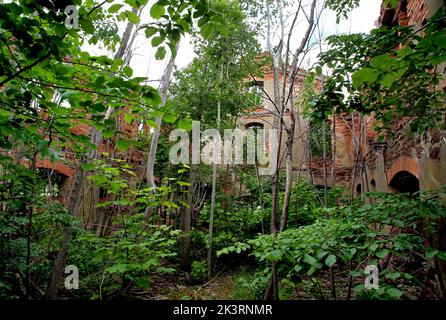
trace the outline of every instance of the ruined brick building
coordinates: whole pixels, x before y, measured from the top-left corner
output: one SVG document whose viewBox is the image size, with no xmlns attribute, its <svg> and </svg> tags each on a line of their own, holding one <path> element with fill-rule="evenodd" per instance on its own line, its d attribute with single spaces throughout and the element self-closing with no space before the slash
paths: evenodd
<svg viewBox="0 0 446 320">
<path fill-rule="evenodd" d="M 62 151 L 57 161 L 53 161 L 46 159 L 37 158 L 35 162 L 35 168 L 48 182 L 46 193 L 53 201 L 57 201 L 67 205 L 69 202 L 69 198 L 79 161 L 69 144 L 62 146 Z M 103 208 L 97 208 L 95 205 L 101 202 L 112 200 L 111 195 L 104 189 L 96 187 L 91 179 L 84 179 L 82 187 L 81 198 L 79 202 L 80 206 L 78 210 L 78 215 L 89 229 L 96 230 L 96 226 L 103 226 L 113 220 L 113 213 Z M 115 148 L 117 137 L 115 136 L 111 138 L 103 138 L 97 149 L 97 153 L 103 155 L 102 158 L 108 154 L 111 157 L 130 163 L 139 175 L 144 169 L 143 151 L 136 148 L 132 147 L 126 152 L 121 152 Z M 126 120 L 127 107 L 124 105 L 119 109 L 115 110 L 116 115 L 116 131 L 119 132 L 120 137 L 130 140 L 136 140 L 137 138 L 140 122 Z M 91 128 L 87 123 L 77 123 L 70 129 L 71 133 L 75 135 L 91 136 Z M 23 157 L 21 150 L 19 148 L 9 151 L 9 155 L 26 166 L 30 166 L 30 160 Z M 136 179 L 128 181 L 129 186 L 133 186 L 137 183 Z M 102 232 L 103 228 L 97 228 L 98 234 Z"/>
<path fill-rule="evenodd" d="M 407 119 L 396 119 L 391 129 L 395 136 L 382 142 L 378 142 L 377 133 L 373 130 L 374 120 L 373 116 L 365 117 L 357 115 L 344 115 L 331 118 L 331 125 L 335 122 L 335 134 L 332 138 L 332 145 L 336 147 L 335 153 L 324 159 L 328 168 L 327 180 L 330 187 L 336 184 L 350 191 L 356 196 L 360 196 L 369 191 L 410 192 L 425 190 L 439 189 L 446 184 L 446 140 L 444 132 L 434 130 L 412 137 L 407 134 Z M 418 29 L 445 4 L 443 0 L 405 0 L 399 2 L 396 8 L 389 8 L 382 4 L 381 13 L 376 23 L 390 27 L 397 25 L 408 25 Z M 300 139 L 301 135 L 306 135 L 309 125 L 308 120 L 302 116 L 300 126 L 296 126 L 295 137 L 295 143 L 293 147 L 293 171 L 296 176 L 304 172 L 310 172 L 313 184 L 320 186 L 324 184 L 324 166 L 321 157 L 315 157 L 306 162 L 305 157 L 309 143 L 308 138 Z M 273 119 L 273 105 L 265 96 L 263 105 L 253 112 L 241 118 L 239 122 L 243 127 L 259 126 L 270 129 Z M 266 72 L 262 78 L 256 79 L 258 83 L 270 97 L 274 97 L 274 80 L 271 72 Z M 295 80 L 295 96 L 299 95 L 306 73 L 302 71 Z M 364 161 L 365 170 L 360 169 L 358 154 L 359 147 Z M 284 159 L 284 141 L 281 147 L 282 153 L 280 159 Z M 289 121 L 289 113 L 285 112 L 285 122 Z M 444 90 L 446 83 L 446 79 L 441 86 L 440 90 Z M 437 69 L 444 73 L 444 65 Z M 297 114 L 302 115 L 304 110 L 298 110 Z M 319 84 L 324 79 L 319 79 Z"/>
<path fill-rule="evenodd" d="M 397 119 L 392 126 L 393 137 L 382 142 L 377 142 L 377 135 L 372 128 L 374 121 L 373 117 L 365 117 L 365 137 L 362 146 L 365 157 L 367 175 L 367 180 L 354 177 L 349 181 L 345 181 L 358 193 L 362 190 L 370 191 L 409 192 L 438 189 L 446 185 L 446 144 L 445 133 L 435 129 L 430 130 L 421 135 L 411 136 L 407 134 L 406 119 Z M 418 29 L 445 4 L 443 0 L 406 0 L 399 2 L 395 9 L 389 8 L 382 5 L 381 14 L 378 23 L 385 26 L 404 25 L 414 26 L 414 31 Z M 354 164 L 354 157 L 352 151 L 354 145 L 351 128 L 346 125 L 353 120 L 345 121 L 337 118 L 336 123 L 337 154 L 336 161 L 336 167 L 340 169 L 352 168 Z M 445 65 L 443 65 L 436 69 L 445 74 Z M 442 85 L 438 90 L 445 90 L 446 80 L 443 80 Z"/>
<path fill-rule="evenodd" d="M 434 129 L 422 135 L 411 137 L 405 133 L 404 120 L 396 121 L 392 130 L 395 134 L 393 138 L 383 142 L 377 142 L 377 136 L 373 129 L 373 117 L 358 118 L 344 115 L 335 119 L 336 133 L 331 144 L 336 145 L 336 153 L 325 160 L 328 167 L 328 186 L 340 185 L 360 196 L 365 191 L 415 192 L 421 190 L 439 189 L 446 184 L 446 145 L 445 134 Z M 422 26 L 445 2 L 441 0 L 405 0 L 399 2 L 395 9 L 386 8 L 383 4 L 378 24 L 392 26 L 396 24 Z M 308 120 L 301 116 L 300 122 L 295 131 L 295 142 L 293 148 L 293 170 L 296 176 L 311 173 L 312 182 L 319 186 L 324 184 L 323 165 L 321 159 L 316 157 L 308 161 L 304 158 L 307 151 L 306 140 L 302 138 L 308 130 L 309 126 Z M 66 197 L 73 177 L 76 160 L 67 147 L 64 159 L 54 163 L 47 160 L 40 160 L 35 164 L 38 169 L 50 171 L 59 175 L 59 187 L 58 194 L 61 201 Z M 239 125 L 246 128 L 258 126 L 268 129 L 273 124 L 272 104 L 265 96 L 262 105 L 254 111 L 240 118 Z M 86 185 L 83 192 L 82 211 L 86 214 L 91 211 L 91 204 L 96 203 L 107 196 L 100 191 L 94 190 L 91 185 Z M 118 117 L 117 126 L 118 131 L 123 132 L 130 138 L 135 137 L 138 127 L 138 123 L 127 124 L 122 114 Z M 273 76 L 271 72 L 265 72 L 264 77 L 256 79 L 257 87 L 261 86 L 272 98 L 273 94 Z M 366 167 L 366 175 L 360 175 L 357 166 L 358 160 L 354 152 L 360 147 L 364 156 Z M 130 162 L 136 166 L 143 167 L 142 152 L 135 150 L 130 152 Z M 303 82 L 306 76 L 303 70 L 296 78 L 294 92 L 297 98 L 301 90 Z M 100 147 L 100 151 L 114 152 L 114 141 L 105 139 Z M 72 129 L 78 134 L 87 134 L 88 127 L 80 125 Z M 286 109 L 284 121 L 290 121 L 290 112 Z M 358 137 L 362 134 L 365 138 L 358 142 Z M 322 84 L 322 79 L 318 79 L 318 86 Z M 441 66 L 438 70 L 445 70 L 445 66 Z M 359 132 L 360 125 L 365 132 Z M 298 114 L 303 114 L 303 110 L 298 110 Z M 285 140 L 281 148 L 283 154 Z M 335 179 L 330 175 L 335 172 Z M 445 80 L 442 87 L 446 86 Z"/>
</svg>

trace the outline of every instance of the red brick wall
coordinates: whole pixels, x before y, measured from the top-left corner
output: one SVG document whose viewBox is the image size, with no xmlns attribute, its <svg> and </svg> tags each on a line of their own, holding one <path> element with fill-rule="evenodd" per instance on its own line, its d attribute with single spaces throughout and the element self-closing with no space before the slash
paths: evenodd
<svg viewBox="0 0 446 320">
<path fill-rule="evenodd" d="M 408 24 L 411 25 L 417 25 L 422 24 L 425 19 L 427 19 L 429 12 L 428 14 L 428 9 L 425 3 L 425 0 L 408 0 L 407 3 L 407 8 Z"/>
<path fill-rule="evenodd" d="M 380 24 L 388 26 L 403 25 L 403 26 L 410 25 L 421 25 L 429 16 L 429 10 L 426 4 L 426 0 L 403 0 L 398 3 L 396 8 L 385 7 L 382 3 L 381 14 L 379 20 Z"/>
</svg>

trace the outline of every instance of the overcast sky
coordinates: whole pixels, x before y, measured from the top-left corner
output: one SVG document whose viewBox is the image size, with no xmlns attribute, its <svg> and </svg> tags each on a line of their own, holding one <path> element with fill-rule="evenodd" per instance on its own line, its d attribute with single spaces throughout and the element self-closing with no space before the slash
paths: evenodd
<svg viewBox="0 0 446 320">
<path fill-rule="evenodd" d="M 381 0 L 360 0 L 360 6 L 351 13 L 349 19 L 343 20 L 337 25 L 335 13 L 328 10 L 324 11 L 321 20 L 320 29 L 325 37 L 332 34 L 365 32 L 367 33 L 374 28 L 379 15 Z M 158 80 L 167 64 L 168 56 L 162 61 L 157 61 L 154 57 L 156 50 L 152 48 L 149 42 L 144 35 L 143 29 L 135 39 L 133 55 L 130 65 L 134 71 L 134 76 L 139 76 L 146 77 L 150 80 L 155 80 L 152 85 L 157 86 L 156 80 Z M 194 56 L 193 46 L 190 42 L 190 36 L 182 39 L 176 60 L 176 64 L 178 68 L 183 68 L 191 62 Z M 320 50 L 319 46 L 306 57 L 304 65 L 310 65 L 315 62 L 317 55 Z M 149 1 L 149 3 L 143 11 L 141 15 L 141 23 L 147 23 L 150 19 L 149 12 L 151 5 L 154 1 Z M 86 46 L 85 49 L 94 54 L 105 54 L 101 47 Z M 297 28 L 295 43 L 298 44 L 300 35 L 304 33 L 305 27 Z M 122 34 L 125 24 L 118 25 Z M 262 46 L 265 46 L 264 40 L 259 39 Z M 118 0 L 113 3 L 119 3 Z"/>
</svg>

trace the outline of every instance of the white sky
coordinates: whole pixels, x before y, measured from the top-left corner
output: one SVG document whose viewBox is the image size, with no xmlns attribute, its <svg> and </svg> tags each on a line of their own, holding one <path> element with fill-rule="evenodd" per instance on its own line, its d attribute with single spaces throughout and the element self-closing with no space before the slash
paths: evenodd
<svg viewBox="0 0 446 320">
<path fill-rule="evenodd" d="M 376 26 L 375 24 L 379 16 L 381 0 L 361 0 L 360 6 L 351 13 L 349 19 L 340 21 L 340 23 L 336 25 L 336 17 L 334 12 L 327 10 L 322 14 L 320 29 L 324 36 L 342 33 L 353 33 L 362 32 L 367 33 Z M 157 48 L 152 48 L 149 41 L 145 37 L 142 29 L 135 39 L 133 46 L 133 54 L 130 65 L 134 71 L 134 76 L 146 77 L 150 80 L 155 80 L 151 85 L 156 86 L 159 79 L 168 61 L 168 54 L 163 61 L 157 61 L 154 57 Z M 181 40 L 180 46 L 176 60 L 176 66 L 179 68 L 184 68 L 191 62 L 194 57 L 193 45 L 190 42 L 191 38 L 187 36 Z M 151 0 L 141 14 L 141 24 L 151 21 L 149 11 L 151 6 L 155 1 Z M 320 50 L 319 47 L 308 55 L 305 60 L 304 66 L 314 63 Z M 88 51 L 93 54 L 106 54 L 102 48 L 98 46 L 91 46 L 87 45 L 83 49 Z M 306 27 L 299 28 L 299 24 L 297 24 L 296 38 L 293 42 L 297 46 L 300 38 Z M 122 22 L 119 26 L 121 36 L 126 23 Z M 263 47 L 266 47 L 264 39 L 259 39 Z M 115 1 L 112 3 L 121 3 L 124 1 Z"/>
</svg>

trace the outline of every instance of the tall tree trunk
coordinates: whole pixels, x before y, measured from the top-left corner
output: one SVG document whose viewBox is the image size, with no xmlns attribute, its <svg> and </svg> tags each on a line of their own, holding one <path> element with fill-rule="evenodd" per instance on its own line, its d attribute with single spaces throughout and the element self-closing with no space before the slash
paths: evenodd
<svg viewBox="0 0 446 320">
<path fill-rule="evenodd" d="M 182 218 L 182 224 L 181 222 L 183 234 L 183 250 L 182 255 L 181 266 L 182 270 L 186 271 L 190 271 L 190 256 L 191 240 L 190 236 L 192 215 L 194 206 L 193 200 L 194 198 L 194 187 L 195 179 L 197 168 L 197 164 L 191 164 L 190 171 L 188 191 L 187 195 L 187 199 L 188 207 L 185 208 Z"/>
<path fill-rule="evenodd" d="M 132 34 L 132 30 L 135 24 L 129 21 L 127 24 L 122 37 L 120 46 L 115 54 L 114 58 L 117 59 L 122 59 L 128 49 L 129 40 L 130 40 Z M 140 13 L 138 9 L 136 8 L 132 8 L 132 13 L 133 13 L 139 17 Z"/>
<path fill-rule="evenodd" d="M 322 123 L 322 137 L 323 143 L 322 141 L 323 147 L 323 152 L 324 172 L 324 207 L 328 207 L 328 181 L 327 160 L 327 141 L 326 124 L 326 120 L 324 119 Z"/>
<path fill-rule="evenodd" d="M 281 221 L 280 222 L 280 232 L 284 231 L 286 227 L 288 219 L 288 213 L 289 209 L 292 190 L 293 182 L 293 175 L 292 177 L 293 169 L 293 151 L 294 129 L 294 121 L 292 121 L 292 125 L 287 137 L 286 146 L 286 179 L 284 200 L 283 204 Z"/>
<path fill-rule="evenodd" d="M 72 237 L 71 229 L 67 226 L 63 226 L 63 238 L 61 248 L 58 253 L 55 260 L 51 279 L 46 295 L 46 299 L 52 300 L 56 299 L 58 290 L 59 283 L 62 277 L 66 264 L 69 245 Z M 80 161 L 76 168 L 75 173 L 72 184 L 71 192 L 69 197 L 68 214 L 72 216 L 77 216 L 77 214 L 80 203 L 82 187 L 85 175 L 82 165 L 85 161 Z"/>
<path fill-rule="evenodd" d="M 33 214 L 34 206 L 29 206 L 27 210 L 28 219 L 27 232 L 27 244 L 26 267 L 26 297 L 29 301 L 31 298 L 31 259 L 32 251 L 31 253 L 32 239 Z M 36 160 L 38 152 L 34 151 L 30 167 L 30 170 L 34 172 L 36 171 Z"/>
<path fill-rule="evenodd" d="M 156 126 L 153 133 L 147 162 L 146 173 L 147 177 L 147 181 L 150 187 L 154 189 L 156 187 L 154 173 L 154 168 L 156 157 L 158 143 L 160 135 L 162 122 L 162 118 L 157 117 L 155 123 L 156 121 Z M 162 100 L 161 108 L 165 106 L 167 98 L 168 89 L 172 74 L 175 63 L 176 56 L 171 55 L 169 62 L 163 74 L 160 85 L 159 89 Z M 146 218 L 151 215 L 153 209 L 149 205 L 145 211 Z M 177 48 L 178 50 L 178 43 Z"/>
<path fill-rule="evenodd" d="M 63 238 L 61 248 L 58 253 L 55 260 L 51 280 L 46 293 L 46 298 L 52 300 L 56 299 L 58 290 L 58 286 L 64 271 L 67 258 L 69 244 L 72 237 L 71 230 L 67 227 L 63 227 Z M 74 178 L 71 186 L 71 190 L 68 203 L 68 214 L 72 216 L 77 216 L 85 175 L 82 165 L 87 161 L 84 157 L 79 162 L 76 168 Z M 114 57 L 115 59 L 122 58 L 126 50 L 134 24 L 132 22 L 128 22 L 122 38 L 121 44 Z M 90 139 L 98 148 L 103 140 L 101 134 L 92 127 L 89 127 Z M 114 109 L 110 107 L 107 110 L 104 118 L 109 120 Z M 93 151 L 88 155 L 93 158 L 96 157 L 97 153 Z M 139 11 L 133 7 L 132 12 L 136 14 Z"/>
<path fill-rule="evenodd" d="M 286 159 L 287 163 L 287 186 L 289 194 L 291 193 L 292 183 L 292 148 L 294 140 L 294 129 L 291 131 L 284 123 L 284 114 L 290 98 L 294 93 L 294 82 L 299 70 L 298 65 L 299 57 L 308 43 L 314 24 L 316 0 L 313 0 L 311 7 L 311 12 L 307 17 L 309 24 L 299 46 L 295 52 L 291 68 L 291 72 L 288 71 L 288 61 L 290 49 L 289 47 L 292 35 L 298 15 L 302 7 L 302 1 L 299 1 L 299 8 L 295 15 L 286 42 L 285 35 L 285 22 L 283 14 L 284 9 L 282 0 L 277 2 L 280 25 L 280 42 L 277 49 L 272 47 L 271 40 L 272 32 L 271 23 L 272 21 L 270 3 L 266 1 L 267 19 L 267 45 L 270 56 L 271 54 L 274 79 L 274 104 L 276 115 L 273 122 L 273 127 L 278 130 L 279 135 L 277 153 L 277 166 L 272 179 L 272 198 L 271 221 L 271 233 L 273 237 L 273 248 L 278 230 L 279 191 L 278 187 L 279 181 L 281 147 L 284 127 L 291 133 L 292 139 L 288 141 L 286 149 L 287 155 Z M 265 295 L 265 299 L 279 299 L 279 294 L 277 269 L 275 263 L 271 264 L 271 279 L 268 290 Z M 281 224 L 279 228 L 285 228 L 289 206 L 290 198 L 289 195 L 282 214 Z M 282 93 L 279 88 L 281 78 L 279 72 L 281 64 L 282 55 L 285 50 L 285 63 L 282 62 Z M 287 91 L 287 79 L 289 88 Z M 290 108 L 294 107 L 292 104 Z"/>
<path fill-rule="evenodd" d="M 336 141 L 336 109 L 335 107 L 333 114 L 332 134 L 331 136 L 332 146 L 332 165 L 331 169 L 332 183 L 332 187 L 335 188 L 336 186 L 336 151 L 337 153 L 336 146 L 337 146 Z"/>
<path fill-rule="evenodd" d="M 215 156 L 214 159 L 213 167 L 212 182 L 211 206 L 210 214 L 209 223 L 209 231 L 208 229 L 209 237 L 209 245 L 207 253 L 208 277 L 209 281 L 212 273 L 212 249 L 213 231 L 214 221 L 215 209 L 216 195 L 217 173 L 217 165 L 215 162 Z M 217 130 L 220 130 L 220 121 L 221 103 L 220 96 L 217 105 Z M 223 69 L 220 70 L 223 71 Z M 221 97 L 221 91 L 220 94 Z"/>
</svg>

